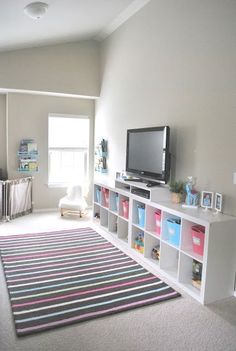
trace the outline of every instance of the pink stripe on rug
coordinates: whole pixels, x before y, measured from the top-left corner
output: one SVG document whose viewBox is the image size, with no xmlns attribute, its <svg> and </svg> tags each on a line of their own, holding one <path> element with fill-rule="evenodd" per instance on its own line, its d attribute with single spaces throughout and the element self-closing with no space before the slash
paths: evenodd
<svg viewBox="0 0 236 351">
<path fill-rule="evenodd" d="M 9 246 L 13 249 L 16 247 L 23 246 L 30 247 L 39 244 L 43 243 L 48 244 L 59 243 L 63 243 L 66 237 L 67 239 L 67 240 L 72 242 L 76 240 L 77 241 L 91 239 L 95 239 L 101 237 L 99 234 L 95 235 L 94 235 L 92 231 L 90 235 L 88 232 L 81 234 L 80 233 L 76 233 L 70 234 L 69 238 L 68 235 L 59 237 L 55 235 L 55 238 L 49 238 L 35 239 L 24 241 L 22 241 L 20 245 L 19 242 L 15 243 L 6 243 L 4 244 L 0 243 L 2 249 L 10 247 Z"/>
<path fill-rule="evenodd" d="M 87 313 L 86 314 L 61 320 L 55 322 L 45 323 L 37 326 L 24 328 L 20 329 L 21 328 L 17 328 L 18 333 L 29 331 L 38 330 L 55 326 L 64 325 L 67 323 L 69 323 L 90 317 L 102 316 L 102 315 L 131 308 L 132 307 L 138 307 L 139 305 L 143 305 L 144 303 L 148 304 L 149 302 L 160 301 L 167 298 L 174 296 L 178 296 L 178 292 L 171 292 L 173 293 L 166 294 L 161 296 L 143 300 L 120 306 L 100 311 L 95 312 Z"/>
<path fill-rule="evenodd" d="M 107 287 L 94 289 L 87 290 L 82 292 L 63 295 L 57 297 L 51 298 L 40 299 L 25 303 L 17 304 L 12 304 L 12 306 L 13 308 L 22 307 L 30 305 L 38 304 L 48 302 L 55 301 L 59 300 L 73 297 L 80 296 L 96 292 L 109 290 L 114 288 L 126 286 L 131 286 L 137 283 L 144 282 L 152 280 L 155 280 L 156 278 L 157 277 L 153 276 L 151 277 L 150 277 L 139 279 L 129 282 L 111 285 Z"/>
<path fill-rule="evenodd" d="M 43 236 L 54 236 L 55 234 L 59 235 L 63 235 L 65 233 L 70 233 L 68 234 L 75 232 L 81 232 L 79 233 L 86 231 L 90 232 L 94 232 L 94 230 L 93 229 L 89 227 L 84 227 L 86 228 L 80 228 L 61 230 L 57 231 L 43 232 L 30 233 L 24 234 L 8 235 L 0 236 L 0 242 L 5 240 L 9 241 L 13 241 L 16 239 L 22 238 L 26 238 L 32 236 L 34 236 L 33 237 L 38 235 Z"/>
<path fill-rule="evenodd" d="M 74 253 L 78 252 L 79 253 L 88 250 L 88 248 L 79 248 L 81 249 L 63 250 L 58 251 L 55 253 L 50 252 L 43 254 L 43 253 L 32 255 L 24 255 L 9 257 L 2 255 L 4 257 L 4 261 L 7 262 L 18 260 L 33 258 L 46 257 L 51 257 L 56 256 L 62 254 Z M 95 251 L 99 248 L 112 247 L 112 244 L 106 244 L 102 245 L 97 245 L 92 247 L 89 251 Z"/>
<path fill-rule="evenodd" d="M 79 263 L 97 261 L 101 260 L 104 258 L 113 258 L 119 256 L 125 256 L 125 254 L 121 252 L 120 253 L 108 255 L 104 254 L 94 258 L 78 259 L 71 259 L 65 262 L 59 263 L 46 264 L 36 265 L 31 266 L 27 268 L 21 268 L 21 271 L 28 271 L 33 270 L 33 271 L 38 268 L 42 269 L 47 268 L 53 267 L 70 265 L 75 263 Z M 4 270 L 7 273 L 12 273 L 17 272 L 20 270 L 18 269 L 8 269 L 8 268 Z"/>
<path fill-rule="evenodd" d="M 92 267 L 84 269 L 78 269 L 70 271 L 55 273 L 38 276 L 37 277 L 37 281 L 40 281 L 40 279 L 44 279 L 45 278 L 61 276 L 76 273 L 81 273 L 89 271 L 94 271 L 95 267 L 97 271 L 99 274 L 99 270 L 104 268 L 116 266 L 122 266 L 124 267 L 129 266 L 129 265 L 134 263 L 134 262 L 131 258 L 130 261 L 111 264 L 110 261 L 108 264 L 100 266 Z M 10 284 L 16 282 L 24 281 L 28 281 L 35 280 L 35 277 L 31 277 L 25 278 L 25 277 L 17 279 L 12 279 L 8 277 L 7 278 L 7 279 Z"/>
</svg>

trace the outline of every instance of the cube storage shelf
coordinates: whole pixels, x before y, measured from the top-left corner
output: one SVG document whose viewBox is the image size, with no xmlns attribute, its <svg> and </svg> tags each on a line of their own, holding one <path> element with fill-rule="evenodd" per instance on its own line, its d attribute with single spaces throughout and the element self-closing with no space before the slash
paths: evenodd
<svg viewBox="0 0 236 351">
<path fill-rule="evenodd" d="M 117 180 L 113 183 L 96 181 L 94 185 L 94 194 L 93 215 L 98 225 L 119 239 L 125 245 L 136 252 L 141 259 L 150 264 L 159 272 L 180 287 L 186 292 L 204 305 L 233 295 L 235 274 L 233 264 L 235 239 L 234 230 L 236 223 L 236 217 L 219 214 L 215 215 L 210 211 L 206 211 L 202 208 L 196 209 L 184 209 L 178 204 L 172 204 L 169 200 L 169 190 L 164 187 L 147 188 L 143 183 Z M 204 249 L 203 254 L 199 255 L 194 248 L 192 236 L 192 227 L 198 225 L 205 231 L 201 238 Z M 195 287 L 192 283 L 192 274 L 193 260 L 202 264 L 202 277 L 200 287 Z M 159 249 L 159 260 L 153 258 L 152 252 L 154 248 Z M 140 247 L 136 237 L 140 238 Z"/>
</svg>

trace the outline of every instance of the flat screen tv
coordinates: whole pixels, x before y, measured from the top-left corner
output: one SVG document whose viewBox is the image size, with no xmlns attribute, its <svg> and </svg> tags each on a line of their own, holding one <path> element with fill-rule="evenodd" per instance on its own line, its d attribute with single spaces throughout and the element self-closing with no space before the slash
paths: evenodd
<svg viewBox="0 0 236 351">
<path fill-rule="evenodd" d="M 167 183 L 169 178 L 170 170 L 170 154 L 169 150 L 170 130 L 169 126 L 164 126 L 160 127 L 156 127 L 136 129 L 131 129 L 127 130 L 127 138 L 126 161 L 126 171 L 143 179 L 145 179 L 159 183 Z"/>
</svg>

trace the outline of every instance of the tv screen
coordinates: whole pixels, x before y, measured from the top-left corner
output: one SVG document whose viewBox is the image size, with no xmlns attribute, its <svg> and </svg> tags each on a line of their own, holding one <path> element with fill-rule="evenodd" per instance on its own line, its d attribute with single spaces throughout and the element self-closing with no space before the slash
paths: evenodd
<svg viewBox="0 0 236 351">
<path fill-rule="evenodd" d="M 155 127 L 149 128 L 133 129 L 127 130 L 127 139 L 126 162 L 126 171 L 132 173 L 136 174 L 144 178 L 147 178 L 155 180 L 158 182 L 165 183 L 168 181 L 170 169 L 169 144 L 169 128 L 167 125 L 162 127 Z"/>
</svg>

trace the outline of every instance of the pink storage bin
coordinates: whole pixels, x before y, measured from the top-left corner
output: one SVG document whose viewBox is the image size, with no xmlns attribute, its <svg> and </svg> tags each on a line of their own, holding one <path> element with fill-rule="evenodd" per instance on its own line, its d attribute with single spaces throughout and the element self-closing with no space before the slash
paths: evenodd
<svg viewBox="0 0 236 351">
<path fill-rule="evenodd" d="M 161 228 L 161 210 L 156 210 L 154 216 L 155 214 L 155 221 L 156 233 L 159 237 L 160 236 Z"/>
<path fill-rule="evenodd" d="M 105 188 L 102 188 L 102 190 L 104 197 L 104 206 L 107 207 L 109 206 L 109 190 Z"/>
<path fill-rule="evenodd" d="M 194 226 L 192 226 L 192 240 L 193 252 L 199 255 L 203 256 L 204 248 L 205 230 L 204 226 L 196 225 Z"/>
<path fill-rule="evenodd" d="M 122 201 L 123 217 L 127 219 L 128 219 L 129 215 L 129 201 L 127 200 L 122 200 Z"/>
</svg>

